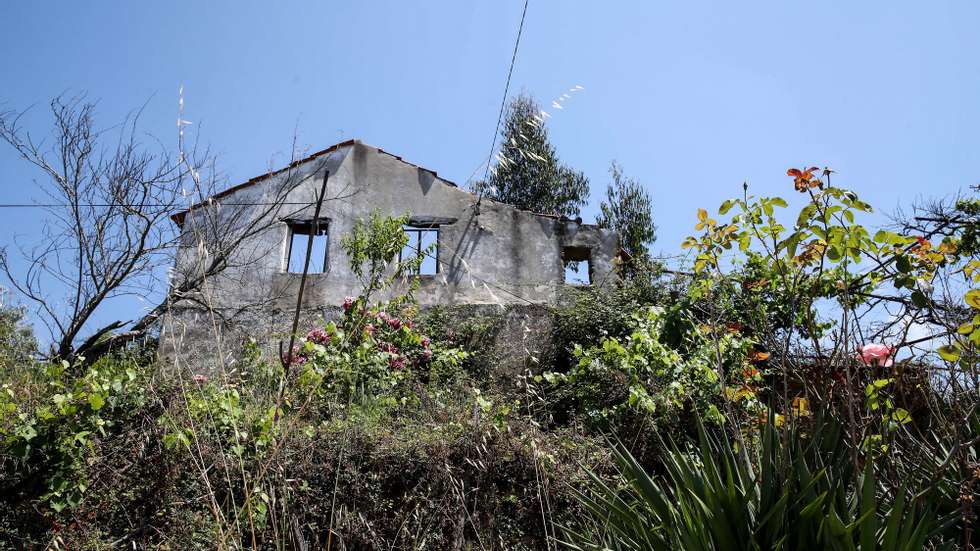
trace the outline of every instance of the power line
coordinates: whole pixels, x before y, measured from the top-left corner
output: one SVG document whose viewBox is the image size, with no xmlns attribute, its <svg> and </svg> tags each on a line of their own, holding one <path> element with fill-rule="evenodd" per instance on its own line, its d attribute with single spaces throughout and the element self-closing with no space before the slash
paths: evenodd
<svg viewBox="0 0 980 551">
<path fill-rule="evenodd" d="M 472 274 L 471 270 L 465 269 L 466 276 L 481 283 L 529 304 L 537 303 L 493 282 Z M 315 206 L 315 202 L 292 202 L 258 203 L 241 202 L 231 203 L 222 203 L 216 202 L 215 205 L 228 206 L 269 206 L 292 205 Z M 19 204 L 8 203 L 0 204 L 0 208 L 62 208 L 71 206 L 66 204 Z M 137 207 L 171 207 L 174 205 L 154 204 L 133 205 L 113 204 L 80 204 L 81 207 L 118 207 L 122 206 Z M 443 266 L 449 267 L 449 263 L 426 252 L 421 253 L 431 258 Z M 451 254 L 452 259 L 462 259 L 457 251 L 443 244 L 444 248 Z M 326 205 L 322 205 L 322 208 L 339 215 L 344 214 Z"/>
<path fill-rule="evenodd" d="M 151 208 L 170 208 L 186 210 L 191 207 L 171 204 L 154 204 L 150 203 L 136 204 L 112 203 L 83 203 L 75 205 L 64 204 L 24 203 L 0 203 L 0 208 L 68 208 L 73 207 L 98 208 L 119 207 L 136 208 L 140 207 Z M 216 201 L 211 204 L 218 206 L 274 206 L 299 205 L 314 206 L 315 202 L 250 202 L 224 202 Z"/>
<path fill-rule="evenodd" d="M 487 180 L 494 150 L 496 146 L 496 141 L 509 92 L 509 88 L 521 38 L 529 0 L 525 0 L 519 27 L 508 72 L 504 91 L 497 120 L 493 134 L 491 146 L 487 160 L 483 182 Z M 479 205 L 482 199 L 483 189 L 482 185 L 479 191 L 477 203 Z"/>
</svg>

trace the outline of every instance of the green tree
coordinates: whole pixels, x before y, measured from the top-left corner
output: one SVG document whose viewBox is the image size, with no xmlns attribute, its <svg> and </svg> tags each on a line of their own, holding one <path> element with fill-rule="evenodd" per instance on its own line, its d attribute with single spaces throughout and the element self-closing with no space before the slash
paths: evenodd
<svg viewBox="0 0 980 551">
<path fill-rule="evenodd" d="M 37 350 L 37 343 L 30 326 L 25 323 L 25 308 L 6 305 L 0 301 L 0 371 L 8 373 L 15 369 L 28 369 Z M 0 299 L 4 291 L 0 287 Z"/>
<path fill-rule="evenodd" d="M 622 247 L 634 260 L 637 266 L 650 258 L 646 247 L 656 241 L 656 227 L 653 220 L 651 198 L 638 181 L 625 175 L 620 164 L 613 161 L 610 168 L 612 182 L 607 185 L 606 198 L 600 202 L 600 212 L 596 223 L 601 227 L 613 229 L 619 233 Z"/>
<path fill-rule="evenodd" d="M 573 217 L 578 215 L 581 207 L 587 202 L 589 191 L 589 180 L 583 173 L 572 169 L 561 163 L 549 139 L 540 108 L 532 97 L 523 94 L 513 99 L 508 109 L 505 124 L 501 131 L 501 149 L 497 157 L 497 163 L 488 180 L 477 185 L 488 198 L 534 212 Z"/>
</svg>

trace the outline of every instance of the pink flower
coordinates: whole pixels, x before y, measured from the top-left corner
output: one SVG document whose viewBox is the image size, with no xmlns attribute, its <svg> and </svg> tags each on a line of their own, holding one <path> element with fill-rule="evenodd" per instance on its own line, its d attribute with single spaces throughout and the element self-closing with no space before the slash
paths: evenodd
<svg viewBox="0 0 980 551">
<path fill-rule="evenodd" d="M 392 369 L 397 370 L 401 370 L 405 368 L 406 364 L 404 358 L 396 356 L 393 356 L 389 361 L 389 365 Z"/>
<path fill-rule="evenodd" d="M 430 341 L 429 337 L 423 336 L 421 340 L 421 343 L 423 347 L 427 347 L 429 346 L 431 341 Z"/>
<path fill-rule="evenodd" d="M 426 348 L 423 352 L 422 355 L 425 360 L 430 360 L 433 355 L 433 353 L 431 349 Z"/>
<path fill-rule="evenodd" d="M 389 318 L 387 321 L 388 324 L 392 329 L 397 330 L 401 327 L 402 323 L 400 319 L 396 318 Z"/>
<path fill-rule="evenodd" d="M 388 314 L 384 311 L 381 311 L 376 314 L 376 318 L 381 321 L 387 321 L 389 318 Z"/>
<path fill-rule="evenodd" d="M 301 352 L 301 347 L 294 347 L 291 353 L 282 357 L 283 361 L 286 362 L 288 361 L 289 365 L 302 365 L 306 363 L 307 359 Z"/>
<path fill-rule="evenodd" d="M 882 344 L 867 344 L 858 348 L 858 360 L 867 365 L 876 365 L 882 367 L 891 367 L 893 364 L 893 356 L 895 352 L 895 348 Z"/>
<path fill-rule="evenodd" d="M 355 298 L 350 296 L 346 296 L 344 300 L 342 306 L 345 312 L 350 310 L 355 302 Z"/>
<path fill-rule="evenodd" d="M 393 354 L 398 354 L 399 350 L 394 344 L 385 342 L 379 345 L 379 348 L 381 351 Z"/>
<path fill-rule="evenodd" d="M 323 345 L 327 344 L 330 340 L 330 334 L 326 330 L 319 328 L 313 328 L 306 336 L 306 340 L 319 344 Z"/>
<path fill-rule="evenodd" d="M 209 379 L 207 375 L 199 374 L 195 374 L 193 377 L 193 381 L 197 383 L 202 384 L 208 382 Z"/>
<path fill-rule="evenodd" d="M 369 335 L 373 335 L 376 329 L 374 325 L 369 323 L 365 327 L 365 332 Z"/>
<path fill-rule="evenodd" d="M 406 327 L 409 329 L 413 329 L 414 327 L 414 325 L 412 321 L 411 320 L 407 320 L 405 323 L 405 327 Z"/>
</svg>

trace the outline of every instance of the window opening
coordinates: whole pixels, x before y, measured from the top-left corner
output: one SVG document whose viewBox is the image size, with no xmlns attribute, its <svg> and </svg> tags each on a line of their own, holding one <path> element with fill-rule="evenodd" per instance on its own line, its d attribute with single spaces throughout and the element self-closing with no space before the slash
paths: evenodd
<svg viewBox="0 0 980 551">
<path fill-rule="evenodd" d="M 592 277 L 591 256 L 591 249 L 587 247 L 563 247 L 562 251 L 563 273 L 564 283 L 574 285 L 590 285 Z"/>
<path fill-rule="evenodd" d="M 287 254 L 287 273 L 302 273 L 307 249 L 311 233 L 313 236 L 308 273 L 327 273 L 328 265 L 329 243 L 328 220 L 322 219 L 317 221 L 310 220 L 302 221 L 288 221 L 289 231 L 289 244 Z"/>
<path fill-rule="evenodd" d="M 402 228 L 408 236 L 408 241 L 400 253 L 399 260 L 404 261 L 421 258 L 421 262 L 413 275 L 434 275 L 439 273 L 439 267 L 438 226 L 425 226 L 407 225 Z"/>
</svg>

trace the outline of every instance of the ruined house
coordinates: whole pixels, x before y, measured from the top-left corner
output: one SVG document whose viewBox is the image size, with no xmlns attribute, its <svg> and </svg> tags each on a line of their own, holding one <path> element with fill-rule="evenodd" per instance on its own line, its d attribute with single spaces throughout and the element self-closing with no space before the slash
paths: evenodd
<svg viewBox="0 0 980 551">
<path fill-rule="evenodd" d="M 329 318 L 346 296 L 357 296 L 363 285 L 352 273 L 340 243 L 358 218 L 367 218 L 375 208 L 384 214 L 409 216 L 409 243 L 401 255 L 423 255 L 417 299 L 420 307 L 469 305 L 474 308 L 537 307 L 554 304 L 565 281 L 569 263 L 577 264 L 580 283 L 602 286 L 615 282 L 619 244 L 616 232 L 560 217 L 529 212 L 478 197 L 426 169 L 372 146 L 353 140 L 331 146 L 281 169 L 257 177 L 215 195 L 173 216 L 182 233 L 182 244 L 174 271 L 189 274 L 210 254 L 208 242 L 267 215 L 261 229 L 243 238 L 227 268 L 201 288 L 195 296 L 175 304 L 163 327 L 164 348 L 174 355 L 231 354 L 245 335 L 268 341 L 286 333 L 295 307 L 309 233 L 315 232 L 302 309 L 307 324 L 320 317 Z M 321 213 L 314 225 L 315 199 L 328 175 Z M 219 353 L 211 343 L 202 350 L 201 342 L 213 343 L 215 335 L 224 340 Z"/>
</svg>

